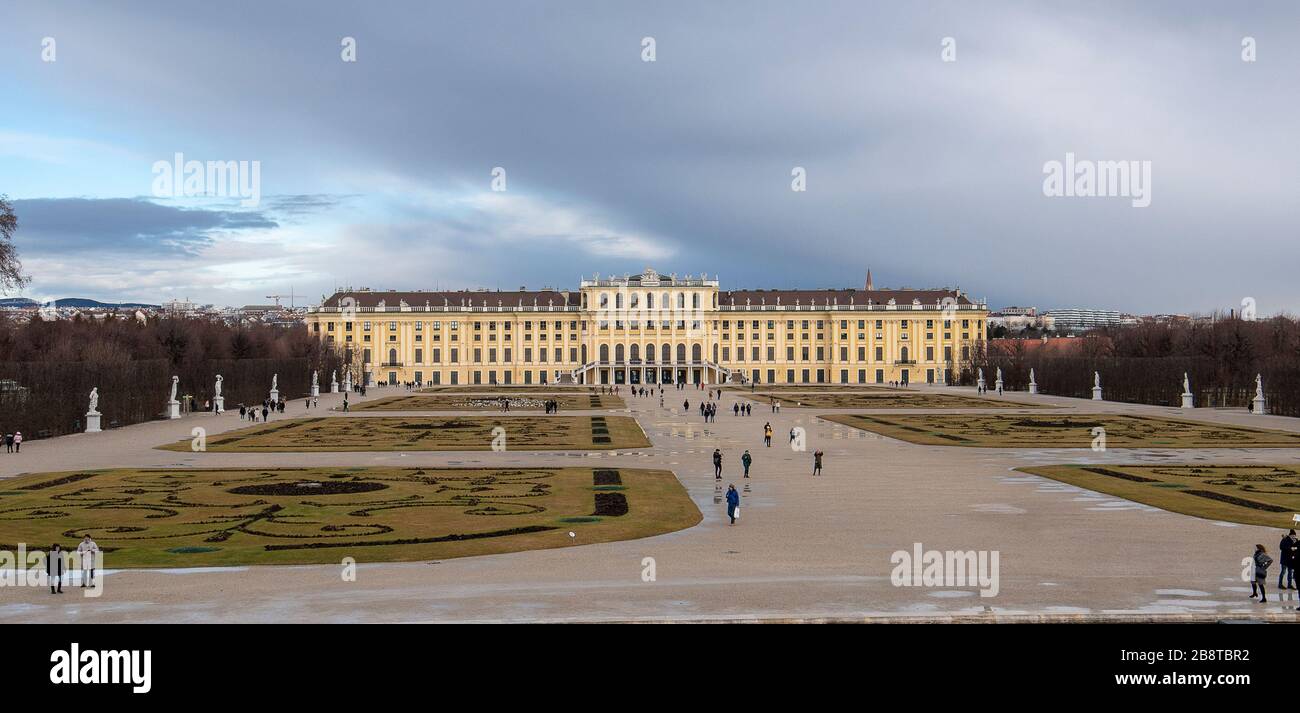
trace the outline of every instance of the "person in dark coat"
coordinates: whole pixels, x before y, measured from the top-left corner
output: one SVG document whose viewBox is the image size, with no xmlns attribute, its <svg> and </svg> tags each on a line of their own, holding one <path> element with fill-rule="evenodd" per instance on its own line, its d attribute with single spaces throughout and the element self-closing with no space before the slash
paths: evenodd
<svg viewBox="0 0 1300 713">
<path fill-rule="evenodd" d="M 719 448 L 715 450 L 712 456 L 713 463 L 715 470 L 715 480 L 721 480 L 722 466 L 722 455 Z"/>
<path fill-rule="evenodd" d="M 735 525 L 736 517 L 740 502 L 740 497 L 733 484 L 731 484 L 726 495 L 727 510 L 727 514 L 730 519 L 730 524 Z"/>
<path fill-rule="evenodd" d="M 1293 528 L 1288 534 L 1281 539 L 1279 546 L 1279 562 L 1280 566 L 1278 584 L 1278 590 L 1291 589 L 1296 589 L 1294 584 L 1295 574 L 1294 568 L 1295 560 L 1295 550 L 1298 544 L 1296 532 Z"/>
<path fill-rule="evenodd" d="M 56 593 L 56 585 L 57 587 L 57 593 L 62 593 L 62 579 L 64 572 L 64 560 L 63 553 L 59 544 L 55 542 L 49 551 L 46 563 L 46 572 L 50 583 L 51 593 Z"/>
<path fill-rule="evenodd" d="M 1261 544 L 1257 544 L 1253 555 L 1254 575 L 1251 598 L 1256 598 L 1258 589 L 1259 602 L 1263 603 L 1267 602 L 1265 587 L 1267 578 L 1267 569 L 1272 563 L 1272 558 L 1267 554 L 1265 546 Z"/>
<path fill-rule="evenodd" d="M 741 458 L 742 466 L 743 464 L 744 473 L 743 478 L 750 478 L 749 472 L 752 462 L 752 457 L 749 451 L 746 449 Z"/>
</svg>

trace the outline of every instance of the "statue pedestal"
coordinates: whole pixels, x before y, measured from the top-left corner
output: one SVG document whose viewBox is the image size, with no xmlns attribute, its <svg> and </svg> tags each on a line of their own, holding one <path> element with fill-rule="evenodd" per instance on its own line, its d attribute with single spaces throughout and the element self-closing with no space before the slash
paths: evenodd
<svg viewBox="0 0 1300 713">
<path fill-rule="evenodd" d="M 1181 395 L 1181 408 L 1188 408 L 1186 409 L 1194 408 L 1194 395 L 1186 392 Z"/>
<path fill-rule="evenodd" d="M 1103 400 L 1102 395 L 1102 388 L 1098 386 L 1092 387 L 1092 400 Z"/>
<path fill-rule="evenodd" d="M 1038 394 L 1038 386 L 1035 382 L 1031 382 L 1028 387 L 1028 392 L 1030 395 L 1034 395 Z"/>
<path fill-rule="evenodd" d="M 175 400 L 171 400 L 167 402 L 167 415 L 168 419 L 181 419 L 180 402 Z"/>
<path fill-rule="evenodd" d="M 339 383 L 336 381 L 332 381 L 331 384 L 330 393 L 339 393 Z"/>
<path fill-rule="evenodd" d="M 270 402 L 275 403 L 279 401 L 279 393 L 278 389 L 272 389 L 270 392 Z"/>
<path fill-rule="evenodd" d="M 318 384 L 312 384 L 310 393 L 312 397 L 318 397 L 320 392 Z"/>
<path fill-rule="evenodd" d="M 985 390 L 985 382 L 982 378 L 977 381 L 977 390 L 981 392 Z"/>
<path fill-rule="evenodd" d="M 365 373 L 364 378 L 363 384 L 368 388 L 374 388 L 375 384 L 374 373 L 369 371 Z"/>
<path fill-rule="evenodd" d="M 1252 413 L 1256 415 L 1266 415 L 1266 402 L 1264 398 L 1257 396 L 1252 400 Z"/>
<path fill-rule="evenodd" d="M 218 413 L 224 412 L 224 396 L 216 396 L 212 398 L 215 410 Z"/>
<path fill-rule="evenodd" d="M 96 433 L 101 432 L 101 418 L 102 414 L 98 412 L 86 412 L 86 422 L 85 433 Z"/>
<path fill-rule="evenodd" d="M 1000 379 L 995 382 L 995 392 L 1001 393 L 1003 389 L 1003 381 Z"/>
</svg>

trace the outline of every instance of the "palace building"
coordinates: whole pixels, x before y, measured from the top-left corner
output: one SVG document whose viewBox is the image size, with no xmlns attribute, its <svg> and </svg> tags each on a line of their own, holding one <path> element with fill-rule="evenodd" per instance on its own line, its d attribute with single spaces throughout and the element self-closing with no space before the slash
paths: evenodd
<svg viewBox="0 0 1300 713">
<path fill-rule="evenodd" d="M 942 383 L 983 344 L 988 308 L 956 289 L 874 289 L 869 270 L 864 288 L 809 290 L 721 290 L 717 279 L 659 274 L 648 268 L 642 274 L 581 280 L 578 290 L 410 292 L 358 290 L 339 291 L 306 315 L 309 331 L 342 351 L 365 384 L 415 382 L 425 385 L 736 383 L 773 384 Z"/>
</svg>

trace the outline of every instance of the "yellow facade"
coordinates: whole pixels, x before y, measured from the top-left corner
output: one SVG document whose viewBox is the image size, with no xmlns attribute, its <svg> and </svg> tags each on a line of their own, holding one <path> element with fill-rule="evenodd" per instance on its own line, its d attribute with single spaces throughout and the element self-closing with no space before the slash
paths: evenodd
<svg viewBox="0 0 1300 713">
<path fill-rule="evenodd" d="M 308 313 L 307 329 L 350 355 L 355 383 L 490 384 L 627 384 L 753 382 L 760 384 L 816 383 L 943 383 L 982 343 L 988 308 L 955 290 L 877 290 L 873 289 L 720 291 L 718 281 L 699 277 L 661 276 L 648 268 L 643 274 L 582 281 L 578 291 L 339 292 Z"/>
</svg>

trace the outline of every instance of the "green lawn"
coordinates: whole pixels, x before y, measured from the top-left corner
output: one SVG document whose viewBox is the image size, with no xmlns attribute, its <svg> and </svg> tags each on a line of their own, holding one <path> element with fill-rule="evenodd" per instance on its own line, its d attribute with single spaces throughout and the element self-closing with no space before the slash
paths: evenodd
<svg viewBox="0 0 1300 713">
<path fill-rule="evenodd" d="M 105 551 L 105 567 L 179 567 L 262 564 L 339 563 L 345 556 L 363 562 L 436 559 L 558 547 L 646 537 L 691 527 L 703 517 L 671 471 L 641 469 L 541 468 L 475 469 L 322 467 L 293 469 L 124 469 L 33 474 L 5 481 L 0 496 L 0 549 L 14 550 L 19 542 L 44 549 L 55 541 L 70 549 L 88 532 Z"/>
<path fill-rule="evenodd" d="M 1023 448 L 1090 448 L 1094 438 L 1093 428 L 1104 428 L 1107 448 L 1195 448 L 1300 447 L 1300 433 L 1154 417 L 1087 413 L 1081 414 L 910 414 L 888 415 L 842 414 L 825 415 L 820 418 L 917 444 Z"/>
<path fill-rule="evenodd" d="M 1294 526 L 1292 515 L 1300 512 L 1300 467 L 1293 465 L 1181 465 L 1065 465 L 1019 468 L 1018 470 L 1170 511 L 1213 520 L 1288 529 Z"/>
<path fill-rule="evenodd" d="M 625 416 L 569 416 L 559 415 L 511 416 L 490 416 L 368 417 L 346 416 L 289 419 L 260 424 L 212 436 L 207 439 L 206 451 L 215 452 L 347 451 L 464 451 L 493 450 L 493 444 L 503 437 L 505 450 L 575 450 L 635 448 L 648 447 L 650 443 L 635 419 Z M 192 442 L 188 439 L 159 447 L 167 450 L 190 452 Z"/>
</svg>

